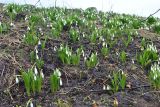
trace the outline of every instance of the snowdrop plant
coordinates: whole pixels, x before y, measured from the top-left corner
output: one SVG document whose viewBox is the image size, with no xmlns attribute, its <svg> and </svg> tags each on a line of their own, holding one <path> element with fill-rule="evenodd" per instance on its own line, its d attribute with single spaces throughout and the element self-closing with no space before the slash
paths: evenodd
<svg viewBox="0 0 160 107">
<path fill-rule="evenodd" d="M 32 68 L 30 69 L 27 70 L 29 71 L 23 71 L 21 72 L 23 81 L 24 81 L 25 88 L 28 96 L 32 95 L 31 94 L 31 92 L 35 93 L 36 92 L 40 93 L 41 92 L 42 84 L 43 79 L 42 76 L 36 73 L 38 71 L 34 71 L 34 73 Z M 36 70 L 35 68 L 34 70 Z"/>
<path fill-rule="evenodd" d="M 103 42 L 102 45 L 101 52 L 104 57 L 105 57 L 109 54 L 109 50 L 107 46 L 107 43 Z"/>
<path fill-rule="evenodd" d="M 71 62 L 71 57 L 72 53 L 71 49 L 68 49 L 70 48 L 66 45 L 67 46 L 61 45 L 59 49 L 58 50 L 58 56 L 64 65 L 65 64 L 70 64 Z"/>
<path fill-rule="evenodd" d="M 156 47 L 152 44 L 151 45 L 147 45 L 147 47 L 138 57 L 137 55 L 137 60 L 142 66 L 142 67 L 146 68 L 147 66 L 151 64 L 151 62 L 158 60 L 158 55 Z"/>
<path fill-rule="evenodd" d="M 72 52 L 72 48 L 71 50 L 66 44 L 65 48 L 64 45 L 61 45 L 58 51 L 58 56 L 62 62 L 63 64 L 67 64 L 71 65 L 69 64 L 78 65 L 80 62 L 80 56 L 82 52 L 81 53 L 81 48 L 78 48 L 75 54 Z"/>
<path fill-rule="evenodd" d="M 52 93 L 53 93 L 59 90 L 59 89 L 62 84 L 61 75 L 61 71 L 60 73 L 59 69 L 56 68 L 53 73 L 50 77 L 50 85 Z"/>
<path fill-rule="evenodd" d="M 32 46 L 35 46 L 38 42 L 39 41 L 37 36 L 36 36 L 34 32 L 28 32 L 25 37 L 24 40 L 25 43 Z"/>
<path fill-rule="evenodd" d="M 29 57 L 30 55 L 30 59 L 31 63 L 34 63 L 36 59 L 36 52 L 35 51 L 31 51 Z"/>
<path fill-rule="evenodd" d="M 120 59 L 122 63 L 125 63 L 126 61 L 126 52 L 124 51 L 123 50 L 120 54 Z"/>
<path fill-rule="evenodd" d="M 123 41 L 123 42 L 126 48 L 127 46 L 128 48 L 129 43 L 131 43 L 132 39 L 133 39 L 129 33 L 126 40 L 125 38 Z"/>
<path fill-rule="evenodd" d="M 77 29 L 71 28 L 69 32 L 69 36 L 71 41 L 74 42 L 78 41 L 79 39 L 79 31 Z"/>
<path fill-rule="evenodd" d="M 88 69 L 96 67 L 97 63 L 98 65 L 98 60 L 97 53 L 92 53 L 90 57 L 87 59 L 85 59 L 85 63 Z"/>
<path fill-rule="evenodd" d="M 110 87 L 113 92 L 116 92 L 120 89 L 124 90 L 126 85 L 126 74 L 124 74 L 124 72 L 120 70 L 121 71 L 113 72 L 113 76 L 111 80 L 111 84 Z"/>
<path fill-rule="evenodd" d="M 152 86 L 156 89 L 160 89 L 160 66 L 156 63 L 152 65 L 151 68 L 150 72 L 149 73 L 149 79 Z"/>
<path fill-rule="evenodd" d="M 5 23 L 0 22 L 0 34 L 1 34 L 5 32 L 7 32 L 8 28 L 8 25 Z"/>
<path fill-rule="evenodd" d="M 41 59 L 36 59 L 36 66 L 37 66 L 39 70 L 43 68 L 44 64 L 44 61 Z"/>
</svg>

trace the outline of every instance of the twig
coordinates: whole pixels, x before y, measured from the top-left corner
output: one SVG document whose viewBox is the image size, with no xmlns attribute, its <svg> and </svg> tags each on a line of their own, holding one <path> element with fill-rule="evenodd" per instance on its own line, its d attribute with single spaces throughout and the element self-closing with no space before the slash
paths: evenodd
<svg viewBox="0 0 160 107">
<path fill-rule="evenodd" d="M 36 6 L 40 1 L 41 0 L 38 0 L 34 6 Z"/>
<path fill-rule="evenodd" d="M 55 0 L 55 5 L 54 3 L 56 9 L 57 0 Z"/>
<path fill-rule="evenodd" d="M 151 14 L 145 19 L 142 21 L 145 21 L 149 18 L 154 15 L 160 11 L 160 9 L 158 9 L 158 10 Z"/>
<path fill-rule="evenodd" d="M 144 96 L 145 94 L 152 93 L 160 93 L 160 91 L 149 91 L 147 92 L 142 94 L 141 96 Z"/>
</svg>

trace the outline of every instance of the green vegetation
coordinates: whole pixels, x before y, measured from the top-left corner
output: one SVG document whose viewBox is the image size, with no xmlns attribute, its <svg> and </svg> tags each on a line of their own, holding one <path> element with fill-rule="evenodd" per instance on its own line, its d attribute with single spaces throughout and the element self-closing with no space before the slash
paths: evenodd
<svg viewBox="0 0 160 107">
<path fill-rule="evenodd" d="M 85 60 L 86 65 L 88 69 L 96 67 L 96 66 L 98 63 L 97 53 L 92 53 L 90 57 L 89 58 Z"/>
<path fill-rule="evenodd" d="M 27 95 L 30 96 L 32 91 L 34 94 L 36 92 L 40 93 L 41 92 L 42 84 L 42 80 L 43 80 L 41 75 L 34 74 L 32 69 L 28 69 L 28 71 L 22 71 L 22 78 L 24 82 L 25 87 L 27 92 Z"/>
<path fill-rule="evenodd" d="M 151 67 L 151 69 L 149 73 L 149 78 L 150 82 L 155 89 L 160 89 L 160 81 L 159 83 L 160 79 L 160 66 L 159 65 L 155 63 L 155 65 L 154 63 Z"/>
<path fill-rule="evenodd" d="M 123 71 L 116 71 L 118 72 L 113 72 L 113 78 L 111 80 L 111 90 L 114 92 L 116 92 L 120 89 L 124 90 L 126 85 L 126 73 L 125 75 Z"/>
<path fill-rule="evenodd" d="M 60 78 L 61 74 L 62 73 L 58 70 L 60 69 L 56 69 L 56 71 L 55 69 L 53 73 L 50 77 L 50 85 L 52 93 L 53 93 L 59 90 L 60 86 L 61 76 Z"/>
<path fill-rule="evenodd" d="M 4 53 L 0 53 L 0 57 L 6 57 L 3 59 L 5 66 L 3 70 L 14 69 L 14 74 L 8 74 L 15 78 L 16 84 L 12 86 L 12 81 L 5 86 L 13 87 L 13 89 L 7 87 L 8 93 L 4 96 L 11 92 L 21 92 L 18 96 L 12 95 L 17 99 L 21 98 L 26 100 L 25 91 L 29 97 L 35 98 L 39 98 L 38 101 L 46 102 L 52 104 L 49 106 L 71 106 L 72 102 L 77 104 L 76 99 L 81 100 L 78 105 L 83 103 L 90 106 L 92 101 L 94 102 L 92 92 L 96 92 L 93 95 L 97 96 L 98 102 L 106 104 L 106 102 L 108 107 L 113 101 L 109 99 L 111 94 L 121 91 L 124 93 L 123 97 L 130 94 L 129 92 L 133 90 L 136 91 L 142 89 L 142 94 L 134 97 L 138 98 L 141 95 L 146 92 L 144 84 L 150 83 L 148 87 L 153 86 L 153 89 L 150 88 L 146 90 L 152 91 L 160 89 L 160 68 L 157 62 L 159 63 L 159 37 L 156 36 L 160 33 L 160 22 L 158 18 L 150 17 L 144 22 L 144 18 L 133 15 L 119 14 L 111 12 L 103 12 L 99 11 L 95 8 L 88 8 L 85 10 L 80 9 L 54 8 L 42 8 L 26 5 L 20 6 L 15 4 L 10 4 L 5 7 L 3 15 L 9 19 L 8 23 L 4 17 L 1 23 L 0 21 L 0 34 L 5 36 L 1 36 L 2 45 L 0 44 Z M 109 84 L 110 90 L 101 89 L 105 84 Z M 156 35 L 151 35 L 147 38 L 146 31 Z M 103 99 L 101 95 L 103 95 L 107 93 L 107 99 Z M 17 22 L 19 14 L 21 20 Z M 145 79 L 143 84 L 140 79 Z M 36 106 L 37 106 L 36 101 L 32 100 Z M 18 49 L 22 50 L 24 51 L 20 53 Z M 64 80 L 64 84 L 62 87 L 62 80 Z M 18 69 L 25 69 L 19 72 Z M 55 94 L 50 95 L 50 91 Z M 9 77 L 2 72 L 5 76 L 3 77 Z M 114 98 L 118 97 L 116 93 Z M 114 92 L 109 94 L 108 91 Z M 7 56 L 3 54 L 7 52 Z M 14 25 L 15 27 L 8 25 Z M 118 71 L 117 69 L 123 69 Z M 47 102 L 49 97 L 49 102 Z M 44 99 L 40 98 L 44 97 Z M 60 99 L 64 98 L 64 100 Z"/>
</svg>

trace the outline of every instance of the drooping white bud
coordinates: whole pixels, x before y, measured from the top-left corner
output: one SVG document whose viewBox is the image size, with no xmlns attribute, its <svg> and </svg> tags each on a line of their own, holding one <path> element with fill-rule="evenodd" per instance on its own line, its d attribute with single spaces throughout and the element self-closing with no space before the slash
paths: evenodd
<svg viewBox="0 0 160 107">
<path fill-rule="evenodd" d="M 32 102 L 30 102 L 30 107 L 34 107 Z"/>
<path fill-rule="evenodd" d="M 44 77 L 44 75 L 42 71 L 41 70 L 41 75 L 43 79 Z"/>
<path fill-rule="evenodd" d="M 38 44 L 39 45 L 41 45 L 41 41 L 39 39 Z"/>
<path fill-rule="evenodd" d="M 30 27 L 28 25 L 27 30 L 30 31 Z"/>
<path fill-rule="evenodd" d="M 16 77 L 16 84 L 20 83 L 19 82 L 19 80 L 17 76 Z"/>
<path fill-rule="evenodd" d="M 35 75 L 39 74 L 38 73 L 38 70 L 37 69 L 35 65 L 34 70 Z"/>
<path fill-rule="evenodd" d="M 103 90 L 106 90 L 106 86 L 104 84 L 103 86 Z"/>
<path fill-rule="evenodd" d="M 15 26 L 11 21 L 10 25 L 11 27 Z"/>
<path fill-rule="evenodd" d="M 108 84 L 107 86 L 107 90 L 110 90 L 111 88 Z"/>
<path fill-rule="evenodd" d="M 62 79 L 60 77 L 60 86 L 64 85 L 62 83 Z"/>
<path fill-rule="evenodd" d="M 26 36 L 24 33 L 23 37 L 25 38 Z"/>
<path fill-rule="evenodd" d="M 35 82 L 37 78 L 35 74 L 34 77 Z"/>
<path fill-rule="evenodd" d="M 36 59 L 39 59 L 39 57 L 36 53 Z"/>
</svg>

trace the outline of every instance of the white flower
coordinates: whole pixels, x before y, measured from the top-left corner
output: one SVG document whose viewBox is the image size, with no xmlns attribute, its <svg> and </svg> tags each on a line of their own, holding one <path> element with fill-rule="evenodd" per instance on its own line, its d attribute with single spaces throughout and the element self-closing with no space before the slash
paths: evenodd
<svg viewBox="0 0 160 107">
<path fill-rule="evenodd" d="M 19 82 L 19 80 L 17 76 L 16 77 L 16 84 L 20 83 Z"/>
<path fill-rule="evenodd" d="M 24 33 L 23 37 L 25 38 L 26 36 Z"/>
<path fill-rule="evenodd" d="M 26 16 L 25 19 L 25 21 L 29 18 Z"/>
<path fill-rule="evenodd" d="M 134 64 L 134 59 L 132 59 L 132 63 Z"/>
<path fill-rule="evenodd" d="M 32 102 L 30 102 L 30 107 L 34 107 Z"/>
<path fill-rule="evenodd" d="M 37 78 L 35 74 L 34 76 L 34 80 L 38 79 Z"/>
<path fill-rule="evenodd" d="M 57 49 L 56 45 L 55 47 L 54 45 L 54 51 L 58 50 Z"/>
<path fill-rule="evenodd" d="M 60 86 L 62 86 L 62 79 L 60 77 Z"/>
<path fill-rule="evenodd" d="M 106 44 L 106 48 L 108 48 L 107 43 Z"/>
<path fill-rule="evenodd" d="M 39 57 L 36 53 L 36 59 L 39 59 Z"/>
<path fill-rule="evenodd" d="M 85 37 L 85 34 L 83 32 L 82 36 Z"/>
<path fill-rule="evenodd" d="M 41 70 L 41 75 L 43 79 L 44 77 L 44 75 L 42 71 Z"/>
<path fill-rule="evenodd" d="M 28 32 L 30 29 L 29 25 L 27 28 Z"/>
<path fill-rule="evenodd" d="M 36 46 L 35 51 L 37 55 L 38 53 L 37 47 Z"/>
<path fill-rule="evenodd" d="M 43 21 L 46 22 L 45 18 L 43 16 Z"/>
<path fill-rule="evenodd" d="M 59 77 L 61 76 L 61 71 L 60 73 L 59 69 L 56 68 L 55 72 L 53 73 Z"/>
<path fill-rule="evenodd" d="M 38 73 L 38 71 L 35 65 L 34 70 L 36 76 Z"/>
<path fill-rule="evenodd" d="M 84 57 L 85 56 L 84 51 L 83 49 L 82 51 L 82 56 Z"/>
<path fill-rule="evenodd" d="M 0 20 L 0 27 L 2 23 L 1 22 Z"/>
<path fill-rule="evenodd" d="M 15 26 L 11 21 L 10 25 L 11 27 Z"/>
<path fill-rule="evenodd" d="M 102 44 L 103 48 L 106 44 L 104 41 Z"/>
<path fill-rule="evenodd" d="M 39 39 L 38 44 L 39 45 L 41 45 L 41 41 Z"/>
<path fill-rule="evenodd" d="M 106 90 L 106 86 L 104 84 L 103 86 L 103 90 Z"/>
<path fill-rule="evenodd" d="M 107 90 L 110 90 L 111 88 L 108 84 L 107 86 Z"/>
<path fill-rule="evenodd" d="M 124 73 L 122 70 L 121 74 L 123 75 Z"/>
</svg>

